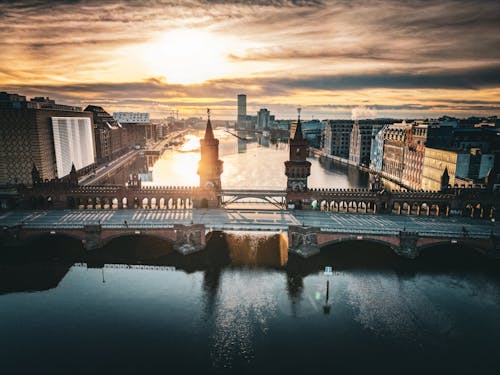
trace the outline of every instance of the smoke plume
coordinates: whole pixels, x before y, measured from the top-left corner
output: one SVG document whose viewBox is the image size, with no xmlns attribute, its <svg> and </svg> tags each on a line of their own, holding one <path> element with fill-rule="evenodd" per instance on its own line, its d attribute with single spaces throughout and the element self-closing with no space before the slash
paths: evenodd
<svg viewBox="0 0 500 375">
<path fill-rule="evenodd" d="M 375 109 L 366 107 L 364 106 L 359 106 L 352 109 L 352 120 L 364 119 L 371 118 L 375 118 L 377 114 L 377 112 Z"/>
</svg>

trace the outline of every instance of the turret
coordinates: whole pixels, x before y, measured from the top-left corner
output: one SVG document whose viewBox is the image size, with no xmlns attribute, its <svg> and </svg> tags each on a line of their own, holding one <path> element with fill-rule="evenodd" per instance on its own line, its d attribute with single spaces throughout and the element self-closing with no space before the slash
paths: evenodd
<svg viewBox="0 0 500 375">
<path fill-rule="evenodd" d="M 204 138 L 200 140 L 201 156 L 198 166 L 198 173 L 200 177 L 200 188 L 212 188 L 217 190 L 221 189 L 221 175 L 223 171 L 223 161 L 219 159 L 219 140 L 215 138 L 212 127 L 210 117 L 210 110 L 207 108 L 207 124 Z"/>
<path fill-rule="evenodd" d="M 446 167 L 441 177 L 441 191 L 448 189 L 450 177 L 449 178 L 448 168 Z"/>
<path fill-rule="evenodd" d="M 494 166 L 489 170 L 489 171 L 485 178 L 485 184 L 487 189 L 491 191 L 493 190 L 495 184 L 496 178 L 496 172 Z"/>
<path fill-rule="evenodd" d="M 32 182 L 33 186 L 34 186 L 41 183 L 42 181 L 41 176 L 40 178 L 40 173 L 37 168 L 34 162 L 33 161 L 32 172 L 31 170 Z"/>
<path fill-rule="evenodd" d="M 69 175 L 68 181 L 70 185 L 77 186 L 78 186 L 78 177 L 74 163 L 72 163 L 72 167 L 70 172 Z"/>
<path fill-rule="evenodd" d="M 294 135 L 289 141 L 289 148 L 290 152 L 289 156 L 289 160 L 285 162 L 285 173 L 287 177 L 287 191 L 301 192 L 305 192 L 308 190 L 307 179 L 310 174 L 311 163 L 307 159 L 307 153 L 308 143 L 302 133 L 300 114 L 301 109 L 299 107 L 298 112 L 298 119 Z"/>
</svg>

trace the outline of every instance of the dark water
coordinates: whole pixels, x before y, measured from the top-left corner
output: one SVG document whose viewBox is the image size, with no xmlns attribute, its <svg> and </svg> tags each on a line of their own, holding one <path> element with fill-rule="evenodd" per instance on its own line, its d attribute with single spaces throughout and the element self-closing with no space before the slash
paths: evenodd
<svg viewBox="0 0 500 375">
<path fill-rule="evenodd" d="M 2 373 L 261 373 L 304 373 L 313 371 L 345 373 L 499 373 L 500 344 L 500 265 L 466 248 L 430 248 L 414 261 L 402 260 L 385 247 L 361 241 L 346 243 L 324 249 L 320 255 L 307 260 L 289 256 L 280 249 L 278 236 L 216 235 L 211 236 L 207 250 L 188 256 L 178 255 L 164 242 L 139 237 L 118 239 L 96 253 L 86 253 L 78 243 L 65 239 L 40 241 L 22 248 L 3 249 L 0 265 L 0 346 Z M 159 270 L 138 269 L 135 265 L 165 265 Z M 322 274 L 326 264 L 335 267 L 332 277 Z"/>
</svg>

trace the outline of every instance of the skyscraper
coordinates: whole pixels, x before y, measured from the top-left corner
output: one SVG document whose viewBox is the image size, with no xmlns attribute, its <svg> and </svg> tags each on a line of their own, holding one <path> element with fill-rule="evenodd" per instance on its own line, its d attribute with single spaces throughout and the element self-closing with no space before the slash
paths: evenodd
<svg viewBox="0 0 500 375">
<path fill-rule="evenodd" d="M 247 96 L 244 94 L 239 94 L 237 97 L 238 104 L 238 108 L 237 125 L 240 126 L 246 124 L 247 118 L 247 107 L 246 102 Z"/>
<path fill-rule="evenodd" d="M 257 114 L 257 126 L 259 130 L 269 129 L 270 116 L 270 113 L 268 109 L 264 108 L 261 108 Z"/>
</svg>

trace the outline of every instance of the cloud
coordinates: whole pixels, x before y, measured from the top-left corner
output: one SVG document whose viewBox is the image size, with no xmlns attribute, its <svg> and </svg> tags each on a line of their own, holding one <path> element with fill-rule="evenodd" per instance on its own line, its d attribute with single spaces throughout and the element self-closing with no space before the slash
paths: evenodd
<svg viewBox="0 0 500 375">
<path fill-rule="evenodd" d="M 4 89 L 32 95 L 49 95 L 66 102 L 87 103 L 98 100 L 113 106 L 136 108 L 169 105 L 193 109 L 198 105 L 213 105 L 229 113 L 236 94 L 244 89 L 260 106 L 274 105 L 286 114 L 292 104 L 317 101 L 318 105 L 344 105 L 345 97 L 354 100 L 349 108 L 338 107 L 347 114 L 359 104 L 385 112 L 407 110 L 412 113 L 455 108 L 459 111 L 498 111 L 498 104 L 491 98 L 493 90 L 500 89 L 500 2 L 493 0 L 416 0 L 412 1 L 332 0 L 151 0 L 144 1 L 57 0 L 0 1 L 0 49 L 3 55 L 0 70 L 0 86 Z M 232 67 L 229 73 L 200 84 L 186 86 L 170 84 L 159 78 L 148 78 L 162 73 L 136 69 L 133 48 L 144 45 L 176 28 L 196 28 L 236 41 L 226 55 Z M 442 90 L 452 90 L 446 98 L 430 103 Z M 326 116 L 334 107 L 323 107 Z M 424 91 L 421 98 L 416 98 L 416 93 Z M 375 96 L 365 97 L 368 91 Z"/>
</svg>

